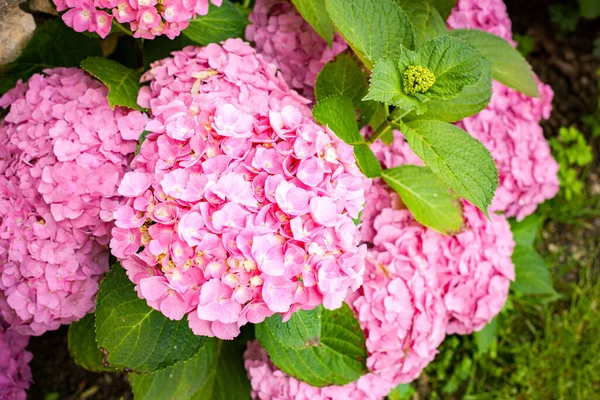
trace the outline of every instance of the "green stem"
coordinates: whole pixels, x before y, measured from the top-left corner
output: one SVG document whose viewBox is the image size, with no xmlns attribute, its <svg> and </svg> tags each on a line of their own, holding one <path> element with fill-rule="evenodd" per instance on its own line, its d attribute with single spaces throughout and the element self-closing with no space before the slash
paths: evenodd
<svg viewBox="0 0 600 400">
<path fill-rule="evenodd" d="M 372 144 L 385 134 L 390 130 L 394 128 L 399 128 L 399 123 L 405 116 L 409 114 L 412 110 L 407 110 L 395 109 L 388 117 L 385 121 L 380 124 L 371 137 L 367 141 L 368 144 Z"/>
<path fill-rule="evenodd" d="M 128 29 L 120 23 L 115 20 L 113 20 L 112 25 L 112 27 L 115 27 L 129 36 L 133 36 L 133 33 Z"/>
</svg>

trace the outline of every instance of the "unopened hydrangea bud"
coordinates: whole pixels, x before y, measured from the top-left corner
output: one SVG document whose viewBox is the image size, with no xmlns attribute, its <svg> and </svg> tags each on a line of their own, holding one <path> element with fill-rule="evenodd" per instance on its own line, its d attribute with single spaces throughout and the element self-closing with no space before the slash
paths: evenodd
<svg viewBox="0 0 600 400">
<path fill-rule="evenodd" d="M 404 92 L 410 95 L 414 95 L 418 93 L 425 93 L 435 84 L 435 76 L 428 68 L 420 66 L 414 66 L 412 65 L 407 67 L 403 74 L 404 82 Z"/>
</svg>

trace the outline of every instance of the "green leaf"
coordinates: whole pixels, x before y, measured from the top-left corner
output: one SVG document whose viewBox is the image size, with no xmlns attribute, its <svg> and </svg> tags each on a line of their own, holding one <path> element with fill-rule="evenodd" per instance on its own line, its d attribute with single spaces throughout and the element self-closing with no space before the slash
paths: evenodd
<svg viewBox="0 0 600 400">
<path fill-rule="evenodd" d="M 497 321 L 497 317 L 492 320 L 492 321 L 485 325 L 485 326 L 482 330 L 478 332 L 474 332 L 474 336 L 478 349 L 478 353 L 485 353 L 496 339 Z"/>
<path fill-rule="evenodd" d="M 594 19 L 600 16 L 600 2 L 597 0 L 578 0 L 580 10 L 579 12 L 582 17 L 588 19 Z"/>
<path fill-rule="evenodd" d="M 322 306 L 310 311 L 297 311 L 286 324 L 293 326 L 283 329 L 281 316 L 277 315 L 266 319 L 263 323 L 256 326 L 256 336 L 261 344 L 267 351 L 272 362 L 284 372 L 317 387 L 332 385 L 344 385 L 354 381 L 369 371 L 366 365 L 367 354 L 364 335 L 352 311 L 347 305 L 343 304 L 341 308 L 333 311 L 327 310 Z M 305 329 L 304 325 L 310 321 L 310 327 Z M 293 337 L 285 337 L 287 331 Z M 297 346 L 304 341 L 304 347 Z"/>
<path fill-rule="evenodd" d="M 69 352 L 76 364 L 90 371 L 97 372 L 114 371 L 114 368 L 103 366 L 103 354 L 97 345 L 95 334 L 95 318 L 94 314 L 89 314 L 80 320 L 73 323 L 69 326 L 68 337 L 68 344 Z"/>
<path fill-rule="evenodd" d="M 399 71 L 394 62 L 390 60 L 385 59 L 377 62 L 372 73 L 370 83 L 368 94 L 362 100 L 372 100 L 395 106 L 404 110 L 410 110 L 415 109 L 417 114 L 423 113 L 427 108 L 424 103 L 414 96 L 410 96 L 403 91 L 402 84 L 402 79 Z"/>
<path fill-rule="evenodd" d="M 545 219 L 542 215 L 533 214 L 518 222 L 514 219 L 509 220 L 515 243 L 520 246 L 531 248 L 533 248 L 535 239 Z"/>
<path fill-rule="evenodd" d="M 499 181 L 497 168 L 489 151 L 478 141 L 463 130 L 453 125 L 439 121 L 413 121 L 405 124 L 401 123 L 400 130 L 405 136 L 411 148 L 440 179 L 460 196 L 466 199 L 479 208 L 488 216 L 488 207 L 491 203 Z"/>
<path fill-rule="evenodd" d="M 114 109 L 115 106 L 122 106 L 138 110 L 143 110 L 137 103 L 137 98 L 140 87 L 139 81 L 141 77 L 141 73 L 109 59 L 98 57 L 89 57 L 81 62 L 81 67 L 101 81 L 107 86 L 109 91 L 108 98 L 110 107 Z"/>
<path fill-rule="evenodd" d="M 466 86 L 458 96 L 449 100 L 431 100 L 427 102 L 427 109 L 425 113 L 420 116 L 414 111 L 403 119 L 406 121 L 419 119 L 422 120 L 439 120 L 449 122 L 457 122 L 469 116 L 475 115 L 485 108 L 490 101 L 492 92 L 491 64 L 487 59 L 482 59 L 483 74 L 479 81 L 474 85 Z"/>
<path fill-rule="evenodd" d="M 430 2 L 436 9 L 440 14 L 444 21 L 447 20 L 452 11 L 452 10 L 456 5 L 458 1 L 459 0 L 429 0 Z"/>
<path fill-rule="evenodd" d="M 129 373 L 133 393 L 136 400 L 174 399 L 181 400 L 227 400 L 234 399 L 238 400 L 250 399 L 250 386 L 244 366 L 243 354 L 245 342 L 235 341 L 224 341 L 213 338 L 209 338 L 204 346 L 189 360 L 179 362 L 163 370 L 149 374 L 141 374 Z"/>
<path fill-rule="evenodd" d="M 31 76 L 47 68 L 62 67 L 78 67 L 83 59 L 89 56 L 102 56 L 99 41 L 76 32 L 71 28 L 67 27 L 59 17 L 46 23 L 36 30 L 33 36 L 19 57 L 14 61 L 0 67 L 0 93 L 3 93 L 15 86 L 16 82 L 20 79 L 26 80 Z"/>
<path fill-rule="evenodd" d="M 292 0 L 292 2 L 298 11 L 302 16 L 324 40 L 325 39 L 330 47 L 332 44 L 334 33 L 334 28 L 325 8 L 324 0 Z"/>
<path fill-rule="evenodd" d="M 369 178 L 376 178 L 381 177 L 382 171 L 381 165 L 379 161 L 373 152 L 367 144 L 359 144 L 354 146 L 354 151 L 355 157 L 357 161 L 358 166 L 365 176 Z"/>
<path fill-rule="evenodd" d="M 177 362 L 191 358 L 204 343 L 207 338 L 194 335 L 185 319 L 180 321 L 171 321 L 161 313 L 149 307 L 145 300 L 139 298 L 134 288 L 134 284 L 128 278 L 123 268 L 119 264 L 115 264 L 100 286 L 96 308 L 96 337 L 98 346 L 107 352 L 107 361 L 112 365 L 140 372 L 151 372 L 164 368 Z"/>
<path fill-rule="evenodd" d="M 191 40 L 202 45 L 206 45 L 210 43 L 218 43 L 229 38 L 244 37 L 244 30 L 249 21 L 234 4 L 227 0 L 223 0 L 222 6 L 218 7 L 210 3 L 208 15 L 202 16 L 198 16 L 190 21 L 189 27 L 185 29 L 182 33 Z"/>
<path fill-rule="evenodd" d="M 492 75 L 495 80 L 528 96 L 535 97 L 540 97 L 538 86 L 531 67 L 519 52 L 503 39 L 495 35 L 480 30 L 462 29 L 450 31 L 450 35 L 461 39 L 473 46 L 483 54 L 488 60 L 492 62 Z"/>
<path fill-rule="evenodd" d="M 402 8 L 408 16 L 412 24 L 415 38 L 415 47 L 418 48 L 424 43 L 432 39 L 437 36 L 446 34 L 447 30 L 446 25 L 439 13 L 428 0 L 398 0 Z"/>
<path fill-rule="evenodd" d="M 378 60 L 384 58 L 395 60 L 399 57 L 403 45 L 408 48 L 414 48 L 414 36 L 411 24 L 405 12 L 392 0 L 325 0 L 326 9 L 335 26 L 366 66 L 371 69 Z"/>
<path fill-rule="evenodd" d="M 531 248 L 517 245 L 514 250 L 512 260 L 515 266 L 516 279 L 511 285 L 511 289 L 524 294 L 557 294 L 553 287 L 550 273 L 544 261 L 536 251 Z"/>
<path fill-rule="evenodd" d="M 369 122 L 376 110 L 378 103 L 367 101 L 363 103 L 362 98 L 368 93 L 368 75 L 363 69 L 358 60 L 349 53 L 345 52 L 340 54 L 333 60 L 326 64 L 319 73 L 315 85 L 315 97 L 317 102 L 331 95 L 339 95 L 349 97 L 352 101 L 355 108 L 359 110 L 360 115 L 359 124 L 361 127 L 365 125 Z"/>
<path fill-rule="evenodd" d="M 338 95 L 333 95 L 319 101 L 313 109 L 313 117 L 320 123 L 327 126 L 343 141 L 351 145 L 364 143 L 364 139 L 359 132 L 357 123 L 355 110 L 351 99 L 347 97 Z"/>
<path fill-rule="evenodd" d="M 478 82 L 482 75 L 481 55 L 478 51 L 462 40 L 447 36 L 439 36 L 424 44 L 417 53 L 420 59 L 420 65 L 428 68 L 435 75 L 435 83 L 425 94 L 428 98 L 447 100 L 458 96 L 465 86 L 474 85 Z"/>
<path fill-rule="evenodd" d="M 461 228 L 463 223 L 462 210 L 458 197 L 426 167 L 411 165 L 404 165 L 394 168 L 385 170 L 381 173 L 384 179 L 400 196 L 417 221 L 444 234 L 450 234 L 456 232 Z"/>
<path fill-rule="evenodd" d="M 409 383 L 399 385 L 390 392 L 387 397 L 388 400 L 412 400 L 414 395 L 415 395 L 416 391 Z"/>
</svg>

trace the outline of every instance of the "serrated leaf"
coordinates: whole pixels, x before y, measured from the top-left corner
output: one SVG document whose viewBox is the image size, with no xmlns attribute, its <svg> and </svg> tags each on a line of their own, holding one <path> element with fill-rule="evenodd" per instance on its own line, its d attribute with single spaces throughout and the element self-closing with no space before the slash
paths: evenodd
<svg viewBox="0 0 600 400">
<path fill-rule="evenodd" d="M 149 307 L 144 299 L 139 299 L 132 283 L 127 276 L 124 269 L 120 265 L 115 264 L 102 282 L 99 291 L 96 309 L 96 338 L 99 347 L 105 349 L 108 354 L 107 361 L 112 365 L 140 372 L 151 372 L 164 368 L 177 362 L 191 358 L 204 343 L 207 338 L 200 336 L 196 336 L 189 327 L 186 320 L 176 321 L 170 320 L 161 313 Z"/>
<path fill-rule="evenodd" d="M 333 95 L 319 101 L 312 111 L 314 118 L 320 123 L 327 126 L 342 140 L 348 144 L 352 145 L 364 143 L 364 138 L 360 135 L 356 119 L 356 115 L 354 107 L 350 98 L 338 95 Z"/>
<path fill-rule="evenodd" d="M 150 374 L 129 374 L 132 390 L 136 400 L 172 399 L 182 400 L 211 400 L 250 399 L 250 383 L 246 375 L 243 356 L 245 342 L 235 341 L 223 341 L 211 337 L 202 348 L 189 360 L 180 362 L 160 371 Z"/>
<path fill-rule="evenodd" d="M 189 26 L 182 33 L 191 40 L 202 45 L 206 45 L 210 43 L 217 43 L 230 38 L 244 37 L 245 26 L 249 24 L 248 20 L 236 6 L 228 0 L 224 0 L 220 7 L 215 6 L 211 3 L 209 6 L 209 11 L 207 15 L 197 17 L 189 21 Z"/>
<path fill-rule="evenodd" d="M 435 75 L 435 83 L 425 94 L 428 98 L 436 99 L 447 100 L 458 96 L 465 86 L 474 85 L 478 82 L 482 75 L 481 55 L 478 51 L 462 40 L 447 36 L 438 36 L 424 44 L 417 52 L 421 65 L 428 68 Z"/>
<path fill-rule="evenodd" d="M 393 61 L 385 59 L 377 62 L 372 72 L 368 94 L 362 100 L 372 100 L 395 106 L 404 110 L 410 110 L 415 109 L 417 114 L 426 111 L 427 107 L 418 98 L 408 95 L 403 91 L 402 84 L 402 79 L 398 69 Z"/>
<path fill-rule="evenodd" d="M 536 237 L 545 219 L 544 216 L 536 214 L 532 214 L 521 221 L 516 221 L 516 219 L 510 219 L 511 230 L 513 234 L 513 238 L 516 244 L 520 246 L 532 248 Z"/>
<path fill-rule="evenodd" d="M 405 165 L 394 168 L 383 170 L 382 176 L 388 185 L 398 193 L 417 221 L 444 234 L 450 234 L 459 230 L 463 224 L 462 209 L 458 197 L 426 167 L 411 165 Z"/>
<path fill-rule="evenodd" d="M 369 178 L 376 178 L 381 177 L 382 171 L 381 165 L 379 161 L 373 152 L 367 144 L 359 144 L 354 146 L 354 152 L 357 164 L 362 173 Z"/>
<path fill-rule="evenodd" d="M 66 26 L 63 21 L 58 18 L 46 23 L 36 30 L 33 36 L 19 57 L 14 61 L 0 67 L 0 93 L 3 93 L 15 86 L 16 82 L 20 79 L 26 80 L 35 73 L 42 72 L 45 68 L 64 67 L 78 67 L 83 59 L 89 56 L 102 56 L 102 51 L 98 40 L 90 38 Z"/>
<path fill-rule="evenodd" d="M 447 30 L 446 25 L 439 13 L 430 2 L 429 0 L 398 0 L 402 8 L 406 13 L 412 23 L 415 40 L 415 47 L 418 48 L 424 43 L 437 36 L 446 34 Z"/>
<path fill-rule="evenodd" d="M 95 372 L 113 371 L 116 369 L 103 366 L 103 355 L 96 342 L 95 333 L 95 318 L 94 314 L 88 314 L 83 318 L 73 323 L 69 326 L 68 337 L 68 344 L 69 352 L 76 364 L 90 371 Z"/>
<path fill-rule="evenodd" d="M 374 102 L 368 101 L 363 102 L 362 99 L 368 92 L 368 75 L 363 69 L 358 60 L 349 53 L 345 52 L 340 54 L 333 60 L 326 64 L 319 73 L 315 85 L 315 97 L 317 102 L 331 95 L 339 95 L 351 98 L 355 108 L 359 110 L 360 115 L 359 124 L 361 127 L 367 124 L 373 116 L 378 105 Z"/>
<path fill-rule="evenodd" d="M 399 385 L 390 392 L 387 397 L 388 400 L 412 400 L 414 395 L 417 391 L 408 383 Z"/>
<path fill-rule="evenodd" d="M 512 260 L 515 266 L 516 279 L 511 285 L 511 289 L 524 294 L 557 294 L 553 287 L 550 273 L 544 261 L 534 249 L 518 245 L 514 249 Z"/>
<path fill-rule="evenodd" d="M 444 21 L 448 18 L 452 11 L 452 10 L 456 5 L 458 1 L 459 0 L 429 0 L 430 2 L 436 9 L 440 14 Z"/>
<path fill-rule="evenodd" d="M 115 61 L 100 57 L 88 57 L 80 63 L 82 68 L 105 84 L 109 90 L 108 99 L 110 107 L 114 109 L 115 106 L 122 106 L 138 110 L 143 110 L 137 103 L 137 98 L 140 87 L 139 82 L 142 74 Z"/>
<path fill-rule="evenodd" d="M 367 354 L 364 335 L 352 311 L 347 305 L 343 304 L 341 308 L 333 311 L 327 310 L 322 306 L 310 311 L 297 311 L 286 324 L 301 325 L 308 319 L 314 321 L 313 326 L 320 326 L 320 333 L 315 337 L 315 331 L 290 328 L 289 331 L 298 333 L 299 337 L 292 340 L 293 344 L 303 339 L 305 347 L 301 349 L 294 346 L 285 345 L 291 341 L 280 336 L 284 332 L 281 328 L 281 316 L 277 315 L 266 319 L 263 323 L 256 326 L 256 336 L 260 343 L 267 351 L 272 362 L 284 372 L 317 387 L 332 385 L 344 385 L 354 381 L 369 371 L 366 365 Z"/>
<path fill-rule="evenodd" d="M 414 48 L 414 36 L 410 22 L 404 11 L 392 0 L 325 0 L 326 9 L 335 26 L 366 66 L 371 69 L 378 60 L 384 58 L 395 60 L 399 57 L 402 45 L 408 48 Z"/>
<path fill-rule="evenodd" d="M 492 200 L 499 181 L 497 168 L 489 151 L 478 141 L 463 130 L 453 125 L 439 121 L 413 121 L 406 123 L 401 123 L 401 130 L 411 148 L 437 176 L 457 194 L 466 199 L 483 211 L 485 215 L 489 215 L 487 209 Z"/>
<path fill-rule="evenodd" d="M 292 2 L 298 11 L 302 16 L 324 40 L 326 40 L 330 47 L 332 44 L 334 33 L 334 28 L 325 8 L 324 0 L 292 0 Z"/>
<path fill-rule="evenodd" d="M 535 97 L 540 97 L 537 83 L 530 65 L 516 49 L 503 39 L 495 35 L 480 30 L 470 29 L 458 29 L 450 32 L 452 36 L 463 40 L 473 46 L 483 54 L 488 60 L 492 62 L 492 75 L 495 80 L 528 96 Z"/>
<path fill-rule="evenodd" d="M 414 111 L 403 119 L 406 121 L 419 119 L 422 120 L 439 120 L 449 122 L 456 122 L 478 113 L 486 107 L 491 98 L 492 92 L 491 63 L 485 59 L 482 59 L 483 74 L 477 84 L 465 87 L 457 97 L 449 100 L 431 100 L 427 102 L 427 111 L 420 116 Z"/>
<path fill-rule="evenodd" d="M 492 321 L 485 325 L 483 329 L 473 334 L 478 348 L 478 353 L 484 353 L 490 348 L 492 344 L 496 339 L 497 322 L 498 318 L 496 316 Z"/>
</svg>

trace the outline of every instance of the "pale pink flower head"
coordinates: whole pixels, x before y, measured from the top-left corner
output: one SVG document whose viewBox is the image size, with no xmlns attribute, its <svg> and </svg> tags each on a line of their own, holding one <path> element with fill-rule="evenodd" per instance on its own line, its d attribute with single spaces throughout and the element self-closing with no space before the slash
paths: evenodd
<svg viewBox="0 0 600 400">
<path fill-rule="evenodd" d="M 61 16 L 67 26 L 71 27 L 78 32 L 95 32 L 103 38 L 111 32 L 113 17 L 120 23 L 130 23 L 129 27 L 133 32 L 135 37 L 150 39 L 165 34 L 171 39 L 179 35 L 181 31 L 189 26 L 189 20 L 194 18 L 198 15 L 207 15 L 209 7 L 209 0 L 168 0 L 160 3 L 154 0 L 53 0 L 59 11 L 69 10 Z M 222 5 L 222 0 L 210 0 L 213 5 L 218 6 Z"/>
<path fill-rule="evenodd" d="M 266 63 L 251 47 L 239 40 L 231 39 L 219 46 L 215 44 L 200 48 L 188 47 L 168 59 L 157 62 L 143 78 L 151 82 L 138 99 L 152 110 L 152 118 L 145 127 L 150 132 L 119 188 L 125 199 L 115 213 L 116 227 L 113 231 L 112 250 L 128 271 L 141 297 L 172 320 L 186 316 L 195 334 L 233 339 L 246 322 L 257 323 L 278 312 L 288 318 L 298 309 L 311 309 L 321 304 L 331 308 L 339 307 L 346 294 L 361 285 L 364 268 L 364 247 L 359 247 L 360 235 L 352 220 L 358 216 L 364 202 L 362 179 L 350 147 L 337 138 L 330 129 L 317 125 L 309 115 L 305 100 L 289 89 L 271 64 Z M 298 140 L 316 149 L 312 154 L 298 155 L 294 150 Z M 140 274 L 140 263 L 158 274 Z M 168 125 L 175 119 L 184 130 L 171 130 Z M 319 171 L 306 182 L 305 168 Z"/>
<path fill-rule="evenodd" d="M 57 68 L 31 77 L 27 84 L 20 83 L 0 99 L 0 107 L 8 108 L 9 112 L 0 124 L 0 147 L 7 150 L 0 167 L 0 313 L 12 328 L 23 334 L 38 335 L 79 319 L 93 309 L 99 279 L 108 268 L 108 245 L 113 213 L 120 197 L 117 191 L 119 181 L 123 178 L 147 119 L 143 113 L 118 107 L 112 110 L 108 104 L 106 87 L 78 68 Z M 135 210 L 121 209 L 121 215 L 132 225 L 140 224 Z"/>
<path fill-rule="evenodd" d="M 512 25 L 503 0 L 458 0 L 457 4 L 451 13 L 447 21 L 447 25 L 449 29 L 477 29 L 485 31 L 501 37 L 515 46 L 517 45 L 512 39 Z"/>
<path fill-rule="evenodd" d="M 345 50 L 348 46 L 344 39 L 336 32 L 331 48 L 302 17 L 297 11 L 290 0 L 257 0 L 253 11 L 249 17 L 251 23 L 246 29 L 246 35 L 247 39 L 254 42 L 258 51 L 267 61 L 275 63 L 280 69 L 285 79 L 292 88 L 297 90 L 304 96 L 310 99 L 314 99 L 314 88 L 317 75 L 325 64 L 330 61 L 338 54 Z"/>
<path fill-rule="evenodd" d="M 4 399 L 25 400 L 27 397 L 26 392 L 29 388 L 32 381 L 32 376 L 29 364 L 32 358 L 32 354 L 25 349 L 29 341 L 29 338 L 20 334 L 13 330 L 8 330 L 3 326 L 3 322 L 0 318 L 0 398 Z"/>
</svg>

